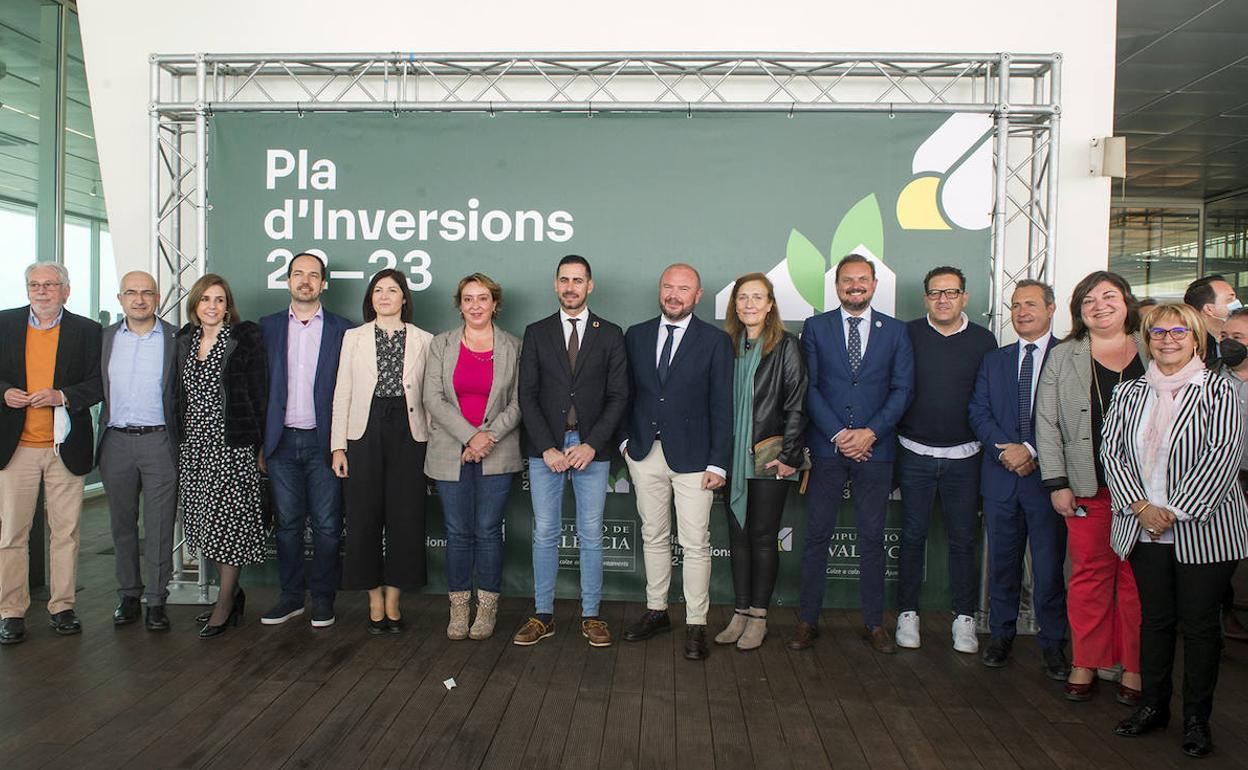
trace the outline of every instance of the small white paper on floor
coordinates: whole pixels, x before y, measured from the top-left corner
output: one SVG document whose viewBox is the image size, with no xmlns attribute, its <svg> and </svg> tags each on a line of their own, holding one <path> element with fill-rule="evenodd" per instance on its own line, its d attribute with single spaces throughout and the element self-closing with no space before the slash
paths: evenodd
<svg viewBox="0 0 1248 770">
<path fill-rule="evenodd" d="M 453 678 L 447 678 L 443 683 L 447 690 L 451 690 L 457 686 L 457 684 Z"/>
</svg>

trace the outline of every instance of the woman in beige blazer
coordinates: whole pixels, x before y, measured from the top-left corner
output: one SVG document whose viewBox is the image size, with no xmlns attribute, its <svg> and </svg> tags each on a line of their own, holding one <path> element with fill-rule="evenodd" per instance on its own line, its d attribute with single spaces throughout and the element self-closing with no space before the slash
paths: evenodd
<svg viewBox="0 0 1248 770">
<path fill-rule="evenodd" d="M 425 461 L 425 473 L 436 481 L 447 528 L 447 575 L 451 617 L 447 631 L 449 639 L 487 639 L 493 632 L 501 584 L 503 549 L 502 529 L 504 509 L 514 474 L 522 468 L 519 441 L 520 412 L 516 385 L 521 341 L 493 324 L 502 300 L 502 287 L 487 276 L 476 272 L 460 280 L 454 300 L 464 320 L 463 326 L 438 335 L 431 343 L 424 375 L 424 406 L 430 417 L 429 449 Z M 477 593 L 477 617 L 469 629 L 469 605 L 475 572 Z"/>
<path fill-rule="evenodd" d="M 1105 470 L 1101 462 L 1102 424 L 1115 387 L 1143 375 L 1138 305 L 1126 280 L 1114 273 L 1099 270 L 1080 280 L 1071 297 L 1072 334 L 1051 350 L 1041 372 L 1036 394 L 1036 437 L 1042 484 L 1049 491 L 1054 510 L 1065 518 L 1071 573 L 1067 588 L 1067 613 L 1072 635 L 1073 665 L 1064 690 L 1069 701 L 1087 701 L 1093 696 L 1098 668 L 1124 667 L 1116 699 L 1125 705 L 1137 706 L 1140 699 L 1140 600 L 1130 565 L 1118 559 L 1111 546 L 1110 531 L 1113 518 Z"/>
<path fill-rule="evenodd" d="M 363 301 L 364 324 L 345 332 L 334 395 L 331 434 L 332 466 L 335 474 L 344 480 L 346 535 L 342 588 L 369 592 L 369 633 L 396 633 L 401 630 L 400 591 L 420 588 L 426 584 L 425 541 L 425 503 L 427 483 L 423 470 L 428 436 L 427 421 L 422 401 L 422 376 L 431 335 L 410 323 L 412 302 L 404 274 L 387 268 L 373 276 Z"/>
</svg>

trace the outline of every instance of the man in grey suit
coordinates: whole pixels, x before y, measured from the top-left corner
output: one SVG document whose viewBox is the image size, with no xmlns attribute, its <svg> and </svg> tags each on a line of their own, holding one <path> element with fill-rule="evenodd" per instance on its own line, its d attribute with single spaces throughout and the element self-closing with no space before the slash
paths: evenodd
<svg viewBox="0 0 1248 770">
<path fill-rule="evenodd" d="M 155 280 L 146 272 L 136 271 L 124 275 L 118 297 L 125 317 L 103 331 L 101 370 L 105 395 L 99 418 L 98 463 L 110 511 L 120 602 L 113 615 L 114 625 L 127 625 L 139 619 L 141 596 L 147 599 L 145 626 L 150 631 L 167 631 L 171 627 L 164 607 L 172 574 L 172 555 L 177 486 L 175 421 L 172 406 L 176 329 L 155 316 L 161 298 Z M 143 558 L 148 581 L 145 587 L 140 567 L 138 522 L 140 494 L 143 498 L 144 534 Z"/>
</svg>

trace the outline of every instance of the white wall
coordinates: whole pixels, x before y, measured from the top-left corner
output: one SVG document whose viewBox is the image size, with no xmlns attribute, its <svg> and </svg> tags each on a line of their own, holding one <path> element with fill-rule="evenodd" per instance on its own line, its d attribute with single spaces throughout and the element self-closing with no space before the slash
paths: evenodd
<svg viewBox="0 0 1248 770">
<path fill-rule="evenodd" d="M 356 6 L 334 0 L 79 0 L 82 37 L 109 218 L 119 271 L 147 267 L 149 53 L 426 51 L 670 51 L 969 52 L 1063 53 L 1063 71 L 1057 295 L 1066 298 L 1080 276 L 1107 263 L 1110 182 L 1087 174 L 1088 140 L 1112 133 L 1116 1 L 1054 0 L 1042 4 L 1029 0 L 892 0 L 759 3 L 740 0 L 639 0 L 609 8 L 579 0 L 436 2 L 412 0 L 371 0 Z"/>
</svg>

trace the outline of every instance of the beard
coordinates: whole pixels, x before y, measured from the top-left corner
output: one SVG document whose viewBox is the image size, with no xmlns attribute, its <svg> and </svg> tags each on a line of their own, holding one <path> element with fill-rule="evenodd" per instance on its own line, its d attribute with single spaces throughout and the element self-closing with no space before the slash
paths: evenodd
<svg viewBox="0 0 1248 770">
<path fill-rule="evenodd" d="M 578 310 L 584 307 L 587 297 L 581 297 L 571 296 L 564 294 L 559 294 L 559 300 L 563 309 L 569 311 Z"/>
<path fill-rule="evenodd" d="M 669 314 L 666 306 L 661 303 L 660 308 L 661 314 L 670 321 L 674 322 L 681 321 L 692 313 L 693 309 L 692 305 L 685 306 L 675 315 Z"/>
<path fill-rule="evenodd" d="M 871 296 L 865 295 L 858 295 L 858 299 L 852 298 L 841 298 L 841 304 L 845 309 L 855 313 L 865 310 L 870 304 Z"/>
</svg>

